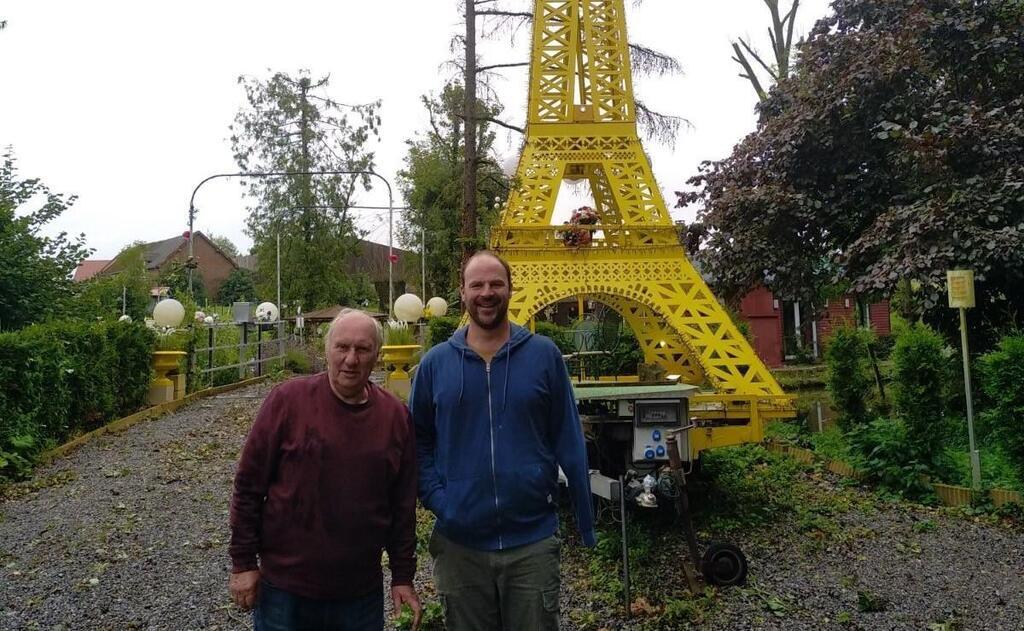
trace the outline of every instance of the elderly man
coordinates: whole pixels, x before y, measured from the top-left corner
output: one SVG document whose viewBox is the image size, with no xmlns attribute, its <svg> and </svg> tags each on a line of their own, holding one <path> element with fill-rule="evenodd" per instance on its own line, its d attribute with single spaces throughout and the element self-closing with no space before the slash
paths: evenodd
<svg viewBox="0 0 1024 631">
<path fill-rule="evenodd" d="M 392 576 L 391 595 L 396 613 L 404 603 L 412 607 L 418 625 L 421 607 L 414 590 L 416 473 L 414 433 L 407 408 L 395 397 L 368 381 L 384 339 L 379 323 L 362 312 L 345 309 L 332 321 L 326 337 L 327 373 L 290 380 L 274 388 L 261 407 L 246 442 L 237 469 L 230 513 L 232 571 L 228 585 L 234 601 L 244 609 L 254 608 L 255 631 L 302 629 L 378 631 L 384 628 L 381 552 L 387 550 Z"/>
<path fill-rule="evenodd" d="M 585 546 L 596 544 L 585 446 L 568 373 L 560 352 L 552 341 L 508 322 L 508 309 L 511 293 L 510 267 L 494 253 L 485 251 L 470 256 L 462 268 L 460 294 L 470 320 L 467 327 L 456 331 L 448 342 L 434 346 L 420 363 L 411 398 L 420 470 L 419 491 L 423 504 L 438 516 L 430 545 L 437 589 L 443 600 L 448 631 L 509 630 L 539 631 L 559 628 L 559 539 L 557 535 L 557 472 L 560 465 L 567 476 L 578 528 Z"/>
</svg>

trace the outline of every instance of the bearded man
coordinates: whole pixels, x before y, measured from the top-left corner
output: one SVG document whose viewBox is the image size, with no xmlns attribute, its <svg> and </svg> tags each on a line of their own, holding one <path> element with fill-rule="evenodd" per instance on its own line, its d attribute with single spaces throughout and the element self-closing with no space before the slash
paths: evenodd
<svg viewBox="0 0 1024 631">
<path fill-rule="evenodd" d="M 419 364 L 411 395 L 419 468 L 418 497 L 437 517 L 429 549 L 434 558 L 435 584 L 443 604 L 447 628 L 451 631 L 516 629 L 545 630 L 558 628 L 559 608 L 558 468 L 566 473 L 579 531 L 586 546 L 596 544 L 585 446 L 569 376 L 560 352 L 551 340 L 510 323 L 507 314 L 511 291 L 511 272 L 508 264 L 493 252 L 481 251 L 466 260 L 460 274 L 460 295 L 469 317 L 469 325 L 455 332 L 449 340 L 432 348 Z"/>
</svg>

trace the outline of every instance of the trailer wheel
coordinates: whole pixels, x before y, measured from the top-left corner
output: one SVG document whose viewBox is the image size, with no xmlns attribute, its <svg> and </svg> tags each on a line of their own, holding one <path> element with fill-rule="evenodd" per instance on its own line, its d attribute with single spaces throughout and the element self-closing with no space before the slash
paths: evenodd
<svg viewBox="0 0 1024 631">
<path fill-rule="evenodd" d="M 731 586 L 744 584 L 747 575 L 748 565 L 746 557 L 737 546 L 727 543 L 712 543 L 707 549 L 703 556 L 701 564 L 702 573 L 706 581 L 717 586 Z"/>
</svg>

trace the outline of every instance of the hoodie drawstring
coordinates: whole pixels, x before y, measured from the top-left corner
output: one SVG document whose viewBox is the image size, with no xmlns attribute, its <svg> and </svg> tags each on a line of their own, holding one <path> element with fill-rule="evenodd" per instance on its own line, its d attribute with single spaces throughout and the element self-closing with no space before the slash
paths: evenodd
<svg viewBox="0 0 1024 631">
<path fill-rule="evenodd" d="M 458 399 L 458 403 L 460 406 L 463 400 L 463 396 L 465 380 L 465 357 L 466 355 L 465 348 L 461 348 L 460 371 L 460 387 Z"/>
<path fill-rule="evenodd" d="M 510 354 L 511 334 L 509 338 L 506 342 L 505 348 L 506 356 L 506 370 L 502 402 L 502 414 L 505 411 L 508 399 L 508 391 L 509 375 L 511 371 L 511 359 Z"/>
</svg>

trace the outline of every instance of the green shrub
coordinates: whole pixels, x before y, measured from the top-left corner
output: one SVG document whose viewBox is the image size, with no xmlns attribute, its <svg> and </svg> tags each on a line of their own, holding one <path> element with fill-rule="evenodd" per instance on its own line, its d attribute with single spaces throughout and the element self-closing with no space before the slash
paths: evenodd
<svg viewBox="0 0 1024 631">
<path fill-rule="evenodd" d="M 894 411 L 905 422 L 908 439 L 914 444 L 918 456 L 929 464 L 934 464 L 942 449 L 945 424 L 945 397 L 950 381 L 949 359 L 944 354 L 945 343 L 942 337 L 924 324 L 916 323 L 901 332 L 897 339 L 892 353 L 893 367 L 893 399 Z"/>
<path fill-rule="evenodd" d="M 55 321 L 0 335 L 0 383 L 4 384 L 0 396 L 0 478 L 15 478 L 26 474 L 33 459 L 40 451 L 65 440 L 77 433 L 92 430 L 108 420 L 133 412 L 144 404 L 150 378 L 150 360 L 154 344 L 154 334 L 140 323 Z"/>
<path fill-rule="evenodd" d="M 702 456 L 703 466 L 696 487 L 698 495 L 691 504 L 697 508 L 700 520 L 710 530 L 723 532 L 770 523 L 781 514 L 792 511 L 796 503 L 794 481 L 801 469 L 801 465 L 793 459 L 769 452 L 761 446 L 747 445 L 739 447 L 722 448 L 704 452 Z"/>
<path fill-rule="evenodd" d="M 907 427 L 902 420 L 881 418 L 855 428 L 849 435 L 850 440 L 859 453 L 853 464 L 857 468 L 865 472 L 870 480 L 876 483 L 884 490 L 903 497 L 922 498 L 931 492 L 930 488 L 921 481 L 921 475 L 927 473 L 928 467 L 923 461 L 915 444 L 910 440 Z"/>
<path fill-rule="evenodd" d="M 1016 468 L 1019 476 L 1024 480 L 1024 335 L 1019 333 L 1002 338 L 997 349 L 981 357 L 980 361 L 982 388 L 992 402 L 992 407 L 986 414 L 988 423 L 993 429 L 994 435 Z"/>
<path fill-rule="evenodd" d="M 644 360 L 643 352 L 635 335 L 631 328 L 623 323 L 618 328 L 616 337 L 611 348 L 602 348 L 600 341 L 594 350 L 602 350 L 609 351 L 608 355 L 599 355 L 595 366 L 598 374 L 609 375 L 628 375 L 637 373 L 638 367 Z"/>
<path fill-rule="evenodd" d="M 833 401 L 833 407 L 838 411 L 837 422 L 844 431 L 849 431 L 868 420 L 867 398 L 872 382 L 869 365 L 868 346 L 872 337 L 869 331 L 852 327 L 840 327 L 833 331 L 826 347 L 827 376 L 826 382 Z"/>
<path fill-rule="evenodd" d="M 456 330 L 458 328 L 460 320 L 459 316 L 450 316 L 446 317 L 436 317 L 428 319 L 427 328 L 427 336 L 426 345 L 428 348 L 447 341 Z"/>
<path fill-rule="evenodd" d="M 569 354 L 576 350 L 573 340 L 573 335 L 571 330 L 546 321 L 536 321 L 536 331 L 537 335 L 542 335 L 552 340 L 563 354 Z"/>
<path fill-rule="evenodd" d="M 312 362 L 308 355 L 301 349 L 293 348 L 286 351 L 284 362 L 285 369 L 300 374 L 310 374 L 312 371 Z"/>
</svg>

